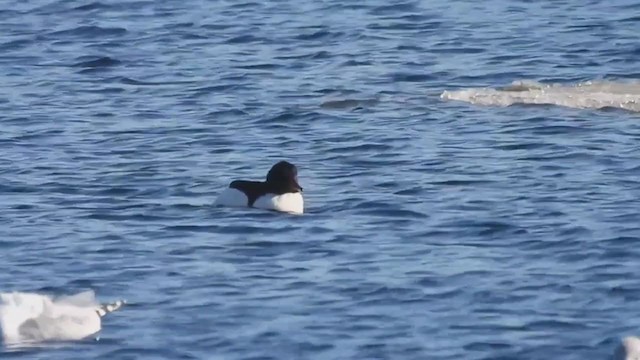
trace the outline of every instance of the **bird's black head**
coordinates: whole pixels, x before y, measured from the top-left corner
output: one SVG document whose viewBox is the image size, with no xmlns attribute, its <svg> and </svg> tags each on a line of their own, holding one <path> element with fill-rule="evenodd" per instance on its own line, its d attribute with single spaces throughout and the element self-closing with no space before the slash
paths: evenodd
<svg viewBox="0 0 640 360">
<path fill-rule="evenodd" d="M 289 191 L 294 192 L 302 191 L 302 187 L 298 183 L 297 170 L 296 166 L 286 161 L 281 161 L 272 166 L 267 175 L 266 182 L 274 186 L 285 189 Z"/>
</svg>

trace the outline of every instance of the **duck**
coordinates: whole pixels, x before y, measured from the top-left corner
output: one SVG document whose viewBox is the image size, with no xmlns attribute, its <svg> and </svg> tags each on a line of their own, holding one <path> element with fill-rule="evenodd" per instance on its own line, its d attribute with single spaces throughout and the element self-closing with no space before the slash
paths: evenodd
<svg viewBox="0 0 640 360">
<path fill-rule="evenodd" d="M 214 203 L 215 206 L 238 207 L 245 207 L 263 209 L 299 215 L 304 213 L 304 201 L 302 193 L 303 189 L 298 182 L 298 171 L 296 165 L 284 160 L 278 162 L 271 167 L 266 176 L 266 181 L 234 180 L 219 194 Z"/>
</svg>

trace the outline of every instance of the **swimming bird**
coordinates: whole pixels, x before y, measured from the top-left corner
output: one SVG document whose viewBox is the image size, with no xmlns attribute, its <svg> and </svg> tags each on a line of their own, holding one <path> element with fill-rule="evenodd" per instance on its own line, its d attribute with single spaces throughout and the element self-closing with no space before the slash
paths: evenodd
<svg viewBox="0 0 640 360">
<path fill-rule="evenodd" d="M 237 180 L 232 181 L 227 188 L 220 193 L 214 204 L 218 206 L 241 207 L 251 207 L 278 211 L 295 214 L 303 214 L 304 210 L 304 202 L 302 194 L 303 189 L 298 183 L 297 169 L 295 165 L 286 161 L 280 161 L 271 167 L 266 177 L 266 181 L 259 181 Z"/>
</svg>

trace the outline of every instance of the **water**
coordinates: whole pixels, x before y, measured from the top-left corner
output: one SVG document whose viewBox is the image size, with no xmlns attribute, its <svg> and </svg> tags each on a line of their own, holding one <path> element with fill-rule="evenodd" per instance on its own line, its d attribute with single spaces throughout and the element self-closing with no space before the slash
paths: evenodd
<svg viewBox="0 0 640 360">
<path fill-rule="evenodd" d="M 101 302 L 124 298 L 130 305 L 104 319 L 98 340 L 58 343 L 34 349 L 2 350 L 2 358 L 211 359 L 607 359 L 622 336 L 640 333 L 638 264 L 640 231 L 640 119 L 637 112 L 612 105 L 583 109 L 580 103 L 605 100 L 615 92 L 581 94 L 563 106 L 527 104 L 533 96 L 509 103 L 512 91 L 480 104 L 444 99 L 443 93 L 512 90 L 512 84 L 558 84 L 560 98 L 576 84 L 633 84 L 639 80 L 637 35 L 640 7 L 636 1 L 410 1 L 390 3 L 381 1 L 136 1 L 12 0 L 0 9 L 0 149 L 0 283 L 2 292 L 19 291 L 61 296 L 93 290 Z M 259 179 L 280 158 L 298 164 L 307 207 L 305 216 L 211 207 L 216 196 L 233 178 Z"/>
</svg>

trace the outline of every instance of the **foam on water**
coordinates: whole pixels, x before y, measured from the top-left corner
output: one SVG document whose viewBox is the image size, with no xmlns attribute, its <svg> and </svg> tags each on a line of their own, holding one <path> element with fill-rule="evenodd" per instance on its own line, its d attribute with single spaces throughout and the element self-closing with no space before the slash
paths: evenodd
<svg viewBox="0 0 640 360">
<path fill-rule="evenodd" d="M 38 343 L 45 341 L 67 341 L 84 339 L 99 332 L 101 328 L 101 318 L 97 311 L 101 306 L 96 300 L 93 291 L 87 291 L 71 296 L 55 298 L 35 293 L 14 292 L 10 293 L 0 293 L 0 327 L 4 344 L 8 346 Z"/>
<path fill-rule="evenodd" d="M 630 336 L 625 338 L 624 338 L 616 349 L 612 358 L 614 360 L 640 360 L 640 338 L 635 336 Z"/>
<path fill-rule="evenodd" d="M 571 85 L 555 84 L 543 84 L 538 82 L 522 80 L 524 81 L 515 81 L 509 86 L 502 88 L 473 88 L 451 91 L 445 90 L 441 95 L 441 99 L 450 100 L 465 101 L 473 104 L 493 106 L 509 106 L 515 104 L 538 104 L 555 105 L 576 108 L 600 109 L 605 108 L 618 108 L 640 113 L 640 82 L 625 82 L 591 81 Z"/>
<path fill-rule="evenodd" d="M 487 107 L 439 99 L 443 91 L 496 103 L 547 101 L 551 103 L 622 97 L 627 81 L 639 81 L 638 1 L 351 1 L 289 1 L 8 0 L 0 11 L 0 147 L 0 285 L 0 292 L 99 287 L 95 295 L 125 293 L 144 304 L 103 319 L 99 336 L 110 340 L 28 344 L 47 351 L 0 353 L 0 359 L 267 359 L 548 359 L 552 360 L 609 359 L 621 336 L 640 335 L 638 260 L 640 256 L 640 157 L 638 153 L 638 112 L 581 110 L 553 105 Z M 256 172 L 285 157 L 304 170 L 306 216 L 292 216 L 266 211 L 237 211 L 211 206 L 231 178 L 261 178 Z M 14 333 L 32 316 L 9 314 L 4 317 Z M 605 79 L 616 82 L 588 86 L 577 82 Z M 526 78 L 545 83 L 513 83 Z"/>
</svg>

